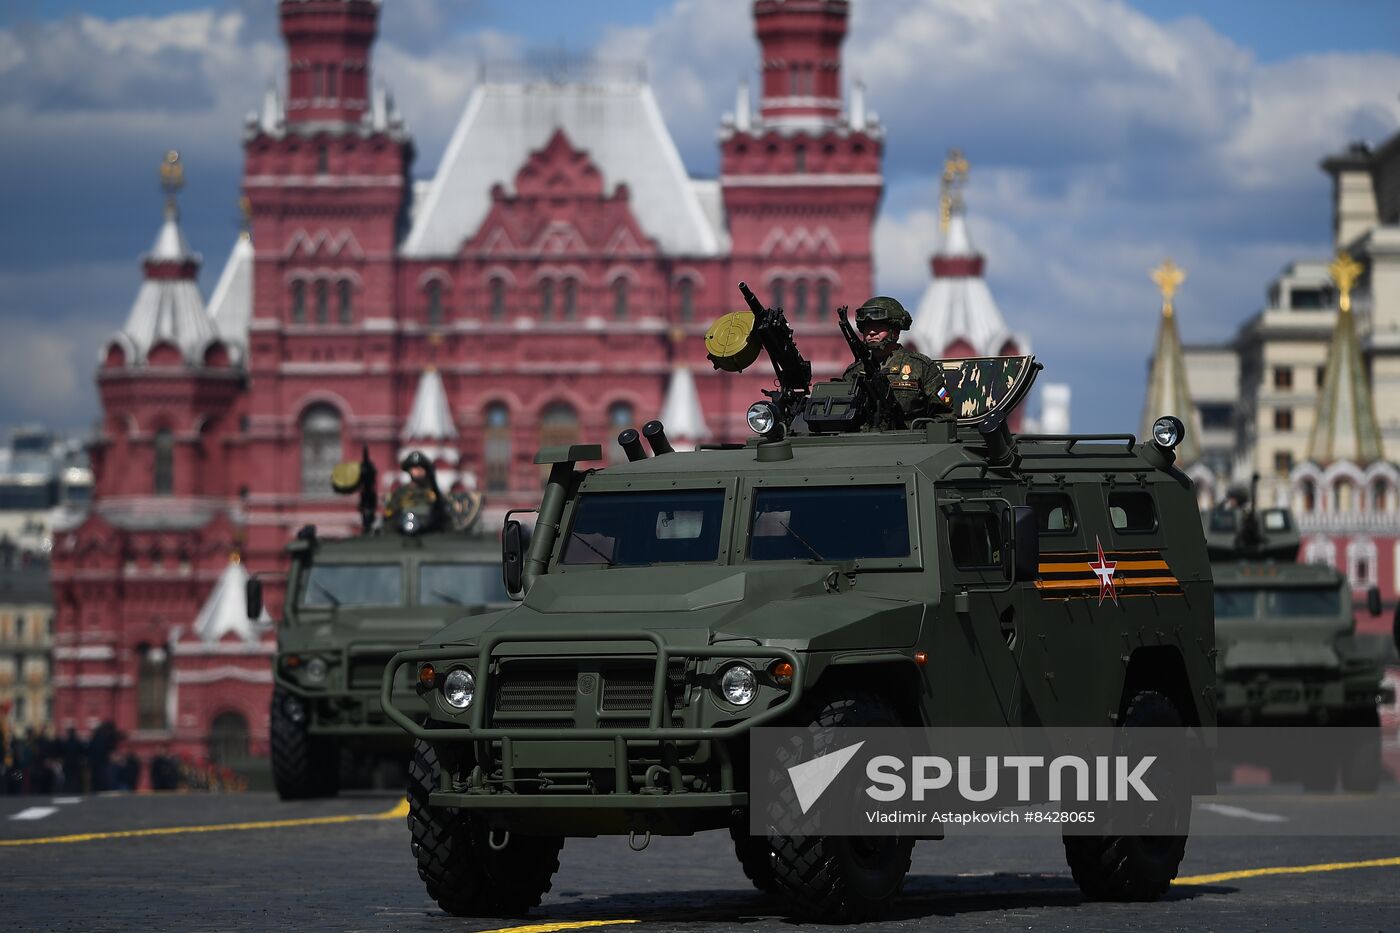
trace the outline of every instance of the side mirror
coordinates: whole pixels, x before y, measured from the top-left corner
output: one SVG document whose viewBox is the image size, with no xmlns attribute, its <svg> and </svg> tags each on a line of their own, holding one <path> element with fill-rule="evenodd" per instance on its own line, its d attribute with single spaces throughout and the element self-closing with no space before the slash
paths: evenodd
<svg viewBox="0 0 1400 933">
<path fill-rule="evenodd" d="M 509 520 L 504 524 L 502 536 L 502 567 L 503 581 L 508 594 L 514 597 L 523 591 L 523 562 L 525 549 L 521 523 L 515 520 Z"/>
<path fill-rule="evenodd" d="M 1367 590 L 1367 609 L 1370 615 L 1375 616 L 1380 616 L 1383 610 L 1382 604 L 1381 595 L 1378 587 L 1374 585 Z"/>
<path fill-rule="evenodd" d="M 256 577 L 251 577 L 246 581 L 245 592 L 246 607 L 247 617 L 251 620 L 259 620 L 263 613 L 263 594 L 262 581 Z"/>
<path fill-rule="evenodd" d="M 1006 576 L 1013 582 L 1029 582 L 1038 578 L 1040 553 L 1039 542 L 1039 526 L 1035 510 L 1028 506 L 1013 506 L 1002 513 L 1004 551 L 1003 568 Z"/>
</svg>

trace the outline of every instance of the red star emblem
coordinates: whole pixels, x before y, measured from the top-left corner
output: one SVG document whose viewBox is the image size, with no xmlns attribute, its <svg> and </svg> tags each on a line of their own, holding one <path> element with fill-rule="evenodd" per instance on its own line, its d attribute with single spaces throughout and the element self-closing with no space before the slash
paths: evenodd
<svg viewBox="0 0 1400 933">
<path fill-rule="evenodd" d="M 1098 554 L 1098 562 L 1089 562 L 1089 566 L 1100 582 L 1099 603 L 1100 607 L 1106 596 L 1112 599 L 1115 605 L 1119 604 L 1113 579 L 1116 568 L 1116 562 L 1107 560 L 1101 544 L 1096 534 L 1096 543 Z"/>
</svg>

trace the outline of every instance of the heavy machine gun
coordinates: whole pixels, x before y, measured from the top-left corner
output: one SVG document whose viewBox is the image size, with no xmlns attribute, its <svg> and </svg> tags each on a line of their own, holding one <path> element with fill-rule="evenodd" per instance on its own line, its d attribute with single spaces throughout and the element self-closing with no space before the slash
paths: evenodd
<svg viewBox="0 0 1400 933">
<path fill-rule="evenodd" d="M 362 446 L 362 459 L 357 463 L 352 461 L 339 464 L 332 470 L 332 487 L 335 492 L 346 495 L 358 492 L 359 496 L 358 510 L 361 517 L 362 526 L 361 533 L 367 535 L 371 533 L 379 511 L 377 491 L 377 470 L 369 454 L 367 446 Z"/>
<path fill-rule="evenodd" d="M 776 388 L 763 391 L 773 405 L 775 421 L 786 431 L 797 416 L 802 413 L 811 390 L 811 365 L 797 349 L 792 330 L 781 308 L 766 308 L 745 283 L 740 282 L 739 289 L 751 311 L 726 314 L 713 324 L 706 335 L 707 356 L 716 368 L 731 372 L 741 372 L 754 362 L 761 352 L 766 353 L 773 367 L 776 379 Z"/>
</svg>

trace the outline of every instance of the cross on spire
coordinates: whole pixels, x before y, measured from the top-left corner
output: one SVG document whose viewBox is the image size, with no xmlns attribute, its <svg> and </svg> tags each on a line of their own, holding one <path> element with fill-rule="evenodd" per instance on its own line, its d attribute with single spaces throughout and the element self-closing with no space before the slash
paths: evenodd
<svg viewBox="0 0 1400 933">
<path fill-rule="evenodd" d="M 1186 272 L 1168 257 L 1150 273 L 1152 279 L 1157 285 L 1163 298 L 1162 309 L 1163 315 L 1169 317 L 1174 314 L 1173 298 L 1176 291 L 1186 278 Z"/>
<path fill-rule="evenodd" d="M 940 184 L 940 230 L 946 234 L 952 214 L 963 207 L 962 191 L 966 184 L 969 164 L 962 152 L 958 149 L 951 149 L 945 161 Z"/>
<path fill-rule="evenodd" d="M 1349 312 L 1351 308 L 1351 292 L 1363 269 L 1362 265 L 1344 251 L 1338 251 L 1337 256 L 1328 268 L 1329 273 L 1339 291 L 1338 307 L 1341 312 Z"/>
</svg>

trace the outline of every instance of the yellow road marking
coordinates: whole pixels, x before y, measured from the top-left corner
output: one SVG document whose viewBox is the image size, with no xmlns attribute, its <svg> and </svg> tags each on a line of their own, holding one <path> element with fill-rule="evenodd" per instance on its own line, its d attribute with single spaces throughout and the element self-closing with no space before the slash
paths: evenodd
<svg viewBox="0 0 1400 933">
<path fill-rule="evenodd" d="M 560 931 L 600 927 L 604 926 L 640 923 L 635 919 L 618 919 L 613 920 L 565 921 L 504 928 L 482 931 L 482 933 L 554 933 Z"/>
<path fill-rule="evenodd" d="M 340 824 L 370 821 L 383 821 L 405 818 L 408 813 L 408 800 L 402 800 L 391 810 L 372 814 L 359 814 L 195 826 L 150 828 L 144 829 L 76 834 L 26 839 L 0 840 L 0 847 L 11 847 L 85 842 L 114 839 L 147 837 L 199 833 L 271 829 Z"/>
<path fill-rule="evenodd" d="M 1174 884 L 1185 885 L 1210 884 L 1226 881 L 1273 875 L 1287 875 L 1316 873 L 1365 868 L 1390 867 L 1400 867 L 1400 857 L 1393 857 L 1359 861 L 1327 863 L 1299 866 L 1281 866 L 1249 869 L 1175 878 Z"/>
</svg>

